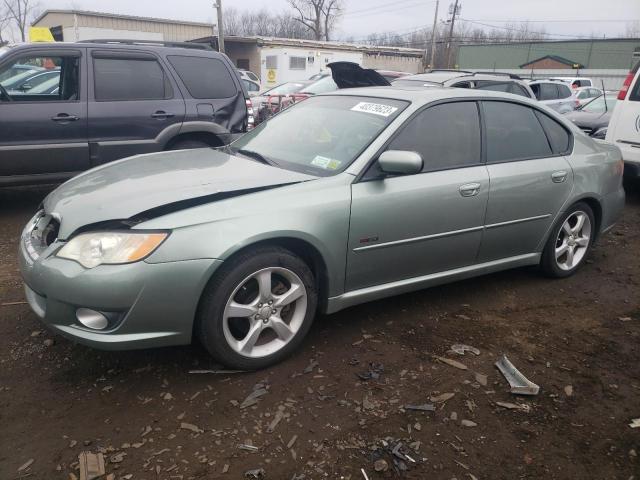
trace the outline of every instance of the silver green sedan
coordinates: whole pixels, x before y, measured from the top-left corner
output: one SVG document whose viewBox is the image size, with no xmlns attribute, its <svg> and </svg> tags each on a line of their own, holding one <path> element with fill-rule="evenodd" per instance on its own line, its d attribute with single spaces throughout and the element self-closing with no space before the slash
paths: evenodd
<svg viewBox="0 0 640 480">
<path fill-rule="evenodd" d="M 196 336 L 216 359 L 232 368 L 258 369 L 282 360 L 301 343 L 317 312 L 330 313 L 364 302 L 495 271 L 536 264 L 550 277 L 565 277 L 577 272 L 598 236 L 611 229 L 623 209 L 622 162 L 618 148 L 592 140 L 554 112 L 524 97 L 475 90 L 439 88 L 414 90 L 388 87 L 347 89 L 299 102 L 225 148 L 177 151 L 139 156 L 97 167 L 70 180 L 51 193 L 24 230 L 20 244 L 20 265 L 30 306 L 49 328 L 81 343 L 100 348 L 119 349 L 187 344 Z"/>
</svg>

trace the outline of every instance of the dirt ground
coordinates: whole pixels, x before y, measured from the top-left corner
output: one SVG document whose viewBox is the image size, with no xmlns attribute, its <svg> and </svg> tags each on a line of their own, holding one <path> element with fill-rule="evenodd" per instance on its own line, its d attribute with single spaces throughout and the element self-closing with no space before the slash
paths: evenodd
<svg viewBox="0 0 640 480">
<path fill-rule="evenodd" d="M 640 187 L 628 194 L 623 220 L 595 248 L 586 266 L 573 278 L 552 281 L 531 268 L 505 272 L 355 307 L 331 316 L 318 318 L 303 347 L 292 358 L 268 370 L 251 373 L 189 373 L 194 370 L 218 368 L 199 346 L 126 352 L 103 352 L 76 345 L 47 331 L 24 302 L 15 253 L 21 229 L 47 192 L 47 188 L 0 189 L 0 479 L 75 479 L 79 452 L 104 452 L 107 472 L 119 479 L 138 480 L 244 478 L 246 470 L 263 468 L 266 480 L 351 479 L 382 479 L 640 479 L 640 430 L 628 425 L 640 412 Z M 514 397 L 493 363 L 505 353 L 520 370 L 542 388 L 536 397 Z M 476 346 L 481 353 L 461 356 L 448 351 L 455 342 Z M 267 392 L 254 405 L 240 408 L 245 397 L 264 386 Z M 433 355 L 454 359 L 468 367 L 465 371 L 436 360 Z M 435 411 L 406 410 L 405 405 L 435 403 Z M 362 381 L 356 374 L 369 372 L 372 363 L 380 377 Z M 373 462 L 384 459 L 388 470 L 376 473 Z M 518 409 L 504 408 L 497 401 L 518 404 Z"/>
</svg>

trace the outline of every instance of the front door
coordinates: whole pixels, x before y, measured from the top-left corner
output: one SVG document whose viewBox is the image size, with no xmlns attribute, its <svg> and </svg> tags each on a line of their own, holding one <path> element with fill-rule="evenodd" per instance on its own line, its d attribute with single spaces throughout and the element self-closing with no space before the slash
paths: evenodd
<svg viewBox="0 0 640 480">
<path fill-rule="evenodd" d="M 484 101 L 483 106 L 484 124 L 486 129 L 487 165 L 491 184 L 485 224 L 485 231 L 478 261 L 482 262 L 535 253 L 539 250 L 555 217 L 569 197 L 573 184 L 573 173 L 570 165 L 564 156 L 571 149 L 569 132 L 549 116 L 528 106 L 508 102 Z"/>
<path fill-rule="evenodd" d="M 421 154 L 424 162 L 423 172 L 415 175 L 385 177 L 375 163 L 360 181 L 352 186 L 352 204 L 348 253 L 346 290 L 349 291 L 475 264 L 481 239 L 489 186 L 487 171 L 481 160 L 479 115 L 476 103 L 467 101 L 442 104 L 427 108 L 410 119 L 386 149 L 415 151 Z"/>
<path fill-rule="evenodd" d="M 90 61 L 92 73 L 90 84 L 89 117 L 89 140 L 91 148 L 91 160 L 94 165 L 138 154 L 154 152 L 163 149 L 165 140 L 178 134 L 185 115 L 185 103 L 177 87 L 154 54 L 137 51 L 122 51 L 92 50 Z"/>
<path fill-rule="evenodd" d="M 80 172 L 88 167 L 86 81 L 81 82 L 84 71 L 82 67 L 84 49 L 35 51 L 11 58 L 0 67 L 0 85 L 6 86 L 0 94 L 0 176 L 13 176 Z M 16 83 L 16 77 L 20 77 L 23 85 L 31 78 L 41 77 L 49 72 L 51 77 L 44 83 L 33 82 L 28 89 L 11 89 Z M 2 75 L 10 71 L 17 71 L 16 75 Z"/>
</svg>

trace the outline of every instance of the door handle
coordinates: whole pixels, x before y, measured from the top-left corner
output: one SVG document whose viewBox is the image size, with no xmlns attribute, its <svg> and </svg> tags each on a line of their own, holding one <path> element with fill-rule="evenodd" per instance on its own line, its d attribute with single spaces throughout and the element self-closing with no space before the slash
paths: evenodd
<svg viewBox="0 0 640 480">
<path fill-rule="evenodd" d="M 59 122 L 68 122 L 75 121 L 79 120 L 79 117 L 74 115 L 69 115 L 65 113 L 61 113 L 51 118 L 52 121 Z"/>
<path fill-rule="evenodd" d="M 163 111 L 155 111 L 151 116 L 152 118 L 163 119 L 171 118 L 175 116 L 174 114 Z"/>
<path fill-rule="evenodd" d="M 462 197 L 469 197 L 474 196 L 478 194 L 481 186 L 480 183 L 468 183 L 470 184 L 465 184 L 459 187 L 459 191 Z"/>
<path fill-rule="evenodd" d="M 561 183 L 565 181 L 567 176 L 567 171 L 557 171 L 552 173 L 551 178 L 554 183 Z"/>
</svg>

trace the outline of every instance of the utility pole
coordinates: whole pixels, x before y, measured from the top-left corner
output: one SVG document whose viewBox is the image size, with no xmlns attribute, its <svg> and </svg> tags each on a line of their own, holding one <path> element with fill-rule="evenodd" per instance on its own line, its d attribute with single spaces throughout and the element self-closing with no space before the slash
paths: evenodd
<svg viewBox="0 0 640 480">
<path fill-rule="evenodd" d="M 217 27 L 218 45 L 218 49 L 220 53 L 225 53 L 224 41 L 223 22 L 222 0 L 217 0 L 217 3 L 214 3 L 214 6 L 217 10 Z"/>
<path fill-rule="evenodd" d="M 447 55 L 447 68 L 451 68 L 451 60 L 452 42 L 454 27 L 455 19 L 459 14 L 461 9 L 461 5 L 459 5 L 458 0 L 455 1 L 452 7 L 450 4 L 449 12 L 451 16 L 450 21 L 450 29 L 448 38 Z"/>
<path fill-rule="evenodd" d="M 430 59 L 431 69 L 435 68 L 436 41 L 436 34 L 438 14 L 439 0 L 436 0 L 436 4 L 432 31 L 431 46 L 431 50 Z M 425 58 L 426 56 L 426 50 L 425 52 Z"/>
</svg>

